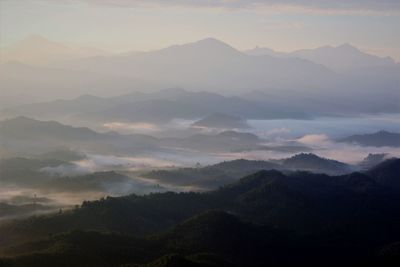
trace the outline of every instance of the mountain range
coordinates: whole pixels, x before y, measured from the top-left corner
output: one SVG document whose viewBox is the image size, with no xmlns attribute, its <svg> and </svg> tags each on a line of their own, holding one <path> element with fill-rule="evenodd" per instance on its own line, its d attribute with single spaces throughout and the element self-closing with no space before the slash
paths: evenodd
<svg viewBox="0 0 400 267">
<path fill-rule="evenodd" d="M 110 55 L 110 53 L 103 50 L 89 47 L 81 47 L 74 45 L 68 45 L 47 39 L 40 35 L 32 35 L 10 46 L 0 49 L 1 56 L 0 59 L 2 63 L 12 61 L 18 61 L 34 65 L 36 64 L 43 65 L 56 61 L 65 60 L 70 60 L 88 57 Z"/>
<path fill-rule="evenodd" d="M 400 147 L 400 133 L 395 133 L 382 130 L 377 132 L 369 134 L 361 134 L 349 136 L 338 140 L 341 142 L 352 143 L 354 143 L 362 146 L 383 147 Z"/>
<path fill-rule="evenodd" d="M 76 127 L 65 125 L 55 121 L 43 121 L 21 116 L 6 120 L 0 122 L 0 128 L 1 148 L 5 150 L 12 151 L 19 155 L 36 155 L 57 150 L 65 150 L 65 148 L 81 151 L 88 153 L 96 153 L 110 155 L 114 153 L 118 155 L 135 155 L 144 154 L 152 152 L 172 152 L 176 154 L 178 149 L 187 149 L 195 151 L 212 152 L 226 152 L 241 151 L 263 149 L 271 149 L 263 144 L 264 140 L 254 134 L 234 131 L 223 131 L 218 133 L 204 134 L 200 133 L 182 137 L 173 137 L 157 138 L 149 135 L 139 134 L 120 134 L 116 132 L 97 132 L 86 127 Z M 306 147 L 298 146 L 292 146 L 292 148 L 308 151 Z M 279 149 L 279 145 L 277 147 L 273 149 Z"/>
<path fill-rule="evenodd" d="M 10 255 L 0 261 L 5 266 L 22 266 L 39 262 L 43 266 L 87 266 L 89 262 L 100 266 L 121 266 L 125 264 L 154 264 L 144 266 L 171 266 L 166 263 L 183 262 L 197 266 L 295 266 L 336 266 L 350 263 L 354 266 L 390 266 L 399 259 L 396 249 L 400 234 L 397 228 L 399 197 L 396 177 L 400 162 L 398 158 L 383 162 L 366 173 L 355 173 L 339 176 L 298 172 L 286 174 L 276 171 L 261 171 L 245 177 L 232 184 L 207 193 L 161 193 L 142 196 L 133 195 L 116 198 L 110 197 L 97 201 L 88 201 L 68 212 L 14 221 L 0 226 L 0 250 L 2 255 Z"/>
<path fill-rule="evenodd" d="M 300 153 L 288 158 L 277 160 L 253 160 L 239 159 L 230 161 L 226 161 L 212 165 L 202 167 L 190 168 L 183 168 L 160 170 L 155 170 L 141 174 L 143 177 L 155 180 L 160 183 L 166 183 L 184 186 L 193 185 L 203 189 L 214 189 L 220 186 L 224 186 L 238 180 L 240 178 L 262 170 L 279 170 L 284 172 L 303 171 L 307 171 L 315 173 L 323 173 L 335 175 L 347 174 L 358 168 L 357 167 L 333 160 L 320 157 L 314 154 L 308 153 Z"/>
<path fill-rule="evenodd" d="M 279 107 L 266 105 L 235 96 L 225 96 L 215 93 L 206 92 L 202 91 L 198 92 L 192 92 L 179 88 L 170 88 L 151 93 L 135 92 L 114 97 L 100 97 L 89 95 L 83 95 L 73 99 L 67 100 L 59 100 L 18 106 L 1 110 L 0 115 L 4 117 L 27 116 L 40 119 L 49 119 L 63 121 L 71 121 L 80 124 L 90 125 L 91 123 L 130 122 L 141 122 L 166 123 L 174 119 L 196 119 L 214 114 L 227 114 L 224 116 L 237 116 L 247 119 L 292 118 L 307 118 L 308 115 L 300 111 L 282 111 Z M 222 123 L 220 127 L 224 128 Z"/>
<path fill-rule="evenodd" d="M 253 49 L 245 51 L 247 54 L 260 56 L 267 55 L 281 57 L 296 57 L 308 60 L 317 64 L 323 65 L 333 70 L 338 72 L 359 71 L 368 68 L 391 66 L 395 65 L 396 63 L 391 57 L 381 57 L 369 54 L 362 51 L 348 43 L 337 46 L 324 46 L 313 49 L 307 49 L 299 50 L 287 53 L 277 52 L 269 48 L 257 47 Z"/>
<path fill-rule="evenodd" d="M 146 91 L 178 86 L 192 90 L 199 90 L 229 93 L 242 93 L 257 90 L 274 95 L 292 95 L 290 102 L 286 104 L 287 108 L 304 98 L 304 95 L 311 94 L 319 102 L 327 99 L 336 100 L 332 103 L 337 106 L 344 105 L 349 111 L 388 112 L 398 111 L 398 90 L 400 66 L 391 59 L 383 59 L 363 53 L 350 45 L 335 47 L 326 47 L 295 52 L 295 56 L 286 57 L 266 55 L 253 56 L 240 51 L 216 39 L 208 38 L 197 42 L 173 46 L 155 51 L 106 55 L 58 62 L 41 66 L 25 65 L 18 63 L 6 63 L 1 65 L 0 80 L 4 89 L 3 106 L 10 106 L 20 103 L 27 103 L 33 99 L 49 100 L 62 96 L 67 98 L 78 97 L 77 91 L 96 95 L 121 94 L 133 89 Z M 337 72 L 334 68 L 351 68 L 345 72 Z M 35 95 L 29 94 L 26 84 L 34 91 Z M 274 104 L 271 98 L 267 104 Z M 21 97 L 22 93 L 29 97 Z"/>
<path fill-rule="evenodd" d="M 195 122 L 190 126 L 194 127 L 198 127 L 222 129 L 242 129 L 249 128 L 249 126 L 246 121 L 239 117 L 224 114 L 218 113 L 214 113 Z"/>
</svg>

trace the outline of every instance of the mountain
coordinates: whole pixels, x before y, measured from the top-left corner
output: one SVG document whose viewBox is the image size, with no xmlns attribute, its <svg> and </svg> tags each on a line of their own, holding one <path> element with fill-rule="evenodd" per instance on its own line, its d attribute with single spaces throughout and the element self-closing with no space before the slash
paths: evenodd
<svg viewBox="0 0 400 267">
<path fill-rule="evenodd" d="M 238 180 L 240 178 L 262 170 L 279 170 L 287 172 L 294 171 L 308 171 L 318 173 L 325 173 L 335 175 L 350 173 L 354 167 L 340 162 L 319 157 L 313 154 L 306 154 L 298 154 L 290 158 L 276 161 L 248 160 L 242 159 L 227 161 L 203 167 L 199 166 L 195 168 L 182 168 L 162 170 L 156 170 L 140 174 L 144 177 L 155 180 L 160 183 L 166 183 L 184 186 L 196 186 L 201 189 L 206 189 L 211 190 L 228 184 Z"/>
<path fill-rule="evenodd" d="M 212 38 L 208 38 L 196 42 L 168 47 L 160 50 L 133 54 L 91 58 L 64 63 L 56 66 L 68 69 L 77 69 L 100 73 L 115 74 L 146 80 L 156 80 L 167 85 L 178 85 L 191 90 L 202 88 L 212 91 L 220 90 L 231 91 L 251 88 L 256 89 L 263 88 L 267 85 L 271 88 L 291 88 L 295 87 L 304 89 L 313 88 L 327 82 L 334 75 L 330 70 L 306 60 L 293 58 L 289 59 L 266 56 L 258 57 L 247 55 L 220 41 Z"/>
<path fill-rule="evenodd" d="M 207 252 L 222 256 L 221 259 L 235 259 L 240 262 L 248 260 L 252 257 L 257 258 L 261 258 L 268 257 L 270 261 L 276 260 L 278 240 L 288 238 L 278 230 L 258 225 L 254 225 L 248 222 L 244 222 L 232 214 L 215 210 L 211 210 L 193 217 L 176 226 L 170 231 L 161 236 L 161 241 L 165 241 L 171 249 L 179 251 Z M 263 255 L 261 256 L 261 250 Z"/>
<path fill-rule="evenodd" d="M 370 169 L 367 173 L 373 177 L 377 182 L 386 186 L 392 187 L 395 188 L 400 188 L 400 159 L 399 159 L 393 158 L 395 159 L 391 159 L 384 161 L 376 166 Z"/>
<path fill-rule="evenodd" d="M 288 56 L 287 53 L 282 52 L 278 52 L 272 49 L 265 47 L 260 47 L 256 46 L 258 47 L 244 51 L 245 54 L 256 56 L 261 56 L 265 55 L 279 57 L 286 57 Z"/>
<path fill-rule="evenodd" d="M 4 266 L 22 266 L 34 262 L 42 262 L 41 266 L 88 266 L 88 261 L 99 266 L 118 266 L 122 264 L 162 264 L 181 260 L 186 263 L 212 261 L 218 266 L 226 266 L 222 262 L 233 263 L 239 266 L 319 266 L 339 266 L 349 262 L 354 266 L 384 266 L 379 261 L 387 259 L 377 252 L 393 245 L 400 237 L 400 232 L 396 226 L 399 219 L 398 208 L 400 201 L 398 188 L 379 178 L 382 174 L 396 176 L 398 172 L 399 160 L 389 161 L 377 167 L 378 172 L 359 173 L 337 176 L 299 172 L 286 174 L 276 171 L 261 171 L 245 177 L 234 183 L 213 191 L 204 193 L 160 193 L 141 196 L 109 197 L 96 201 L 86 201 L 79 207 L 67 212 L 15 221 L 0 225 L 0 253 L 14 257 L 1 260 Z M 179 254 L 171 261 L 171 256 L 161 257 L 172 254 Z"/>
<path fill-rule="evenodd" d="M 324 46 L 313 49 L 303 49 L 287 53 L 277 52 L 269 48 L 263 47 L 257 47 L 253 49 L 245 51 L 246 54 L 258 56 L 266 55 L 278 57 L 290 58 L 294 58 L 296 57 L 311 61 L 316 64 L 321 64 L 337 72 L 343 73 L 351 71 L 355 71 L 364 69 L 382 67 L 393 66 L 397 64 L 391 57 L 380 57 L 366 53 L 348 43 L 337 46 Z"/>
<path fill-rule="evenodd" d="M 45 37 L 38 35 L 32 35 L 14 44 L 0 50 L 2 62 L 13 61 L 18 61 L 29 64 L 46 64 L 54 61 L 67 60 L 71 60 L 88 57 L 109 55 L 110 53 L 99 49 L 86 47 L 68 46 L 64 44 L 46 39 Z"/>
<path fill-rule="evenodd" d="M 384 147 L 386 146 L 389 147 L 400 147 L 400 133 L 394 133 L 382 130 L 375 133 L 354 135 L 337 140 L 340 142 L 353 143 L 363 146 Z"/>
<path fill-rule="evenodd" d="M 214 119 L 237 120 L 236 116 L 247 118 L 304 118 L 308 116 L 301 112 L 283 112 L 277 107 L 271 107 L 238 97 L 230 96 L 224 96 L 219 94 L 202 91 L 198 92 L 192 92 L 179 88 L 170 88 L 151 93 L 135 92 L 113 97 L 98 97 L 90 95 L 83 95 L 77 98 L 65 100 L 61 100 L 16 106 L 1 110 L 1 117 L 26 116 L 34 117 L 38 119 L 65 120 L 80 123 L 96 123 L 100 122 L 107 123 L 116 121 L 119 122 L 147 122 L 166 123 L 175 118 L 194 119 L 212 114 L 231 114 L 232 118 L 227 117 L 223 118 L 219 115 Z"/>
<path fill-rule="evenodd" d="M 290 56 L 294 56 L 309 60 L 317 64 L 321 64 L 333 70 L 340 72 L 352 71 L 366 68 L 383 67 L 388 66 L 392 66 L 396 64 L 394 60 L 389 57 L 384 58 L 368 54 L 361 51 L 357 48 L 351 45 L 346 43 L 335 47 L 329 46 L 325 46 L 314 49 L 307 49 L 295 51 L 289 54 Z"/>
<path fill-rule="evenodd" d="M 35 102 L 41 102 L 58 98 L 73 98 L 83 93 L 104 96 L 109 96 L 126 93 L 133 90 L 152 91 L 170 87 L 180 86 L 191 91 L 200 90 L 223 93 L 242 93 L 258 90 L 271 96 L 262 103 L 264 116 L 282 112 L 281 117 L 287 117 L 286 113 L 307 112 L 315 114 L 323 112 L 337 112 L 338 107 L 342 113 L 379 112 L 398 112 L 398 89 L 400 68 L 400 64 L 373 63 L 379 59 L 353 60 L 359 64 L 371 64 L 364 68 L 343 72 L 336 72 L 324 66 L 296 56 L 280 57 L 266 55 L 258 56 L 248 55 L 218 40 L 210 38 L 192 43 L 177 45 L 154 51 L 91 57 L 77 60 L 60 61 L 40 67 L 11 62 L 0 65 L 0 82 L 5 89 L 0 102 L 4 107 Z M 154 101 L 146 102 L 143 107 L 153 104 L 154 107 L 160 106 L 158 114 L 175 112 L 172 107 L 176 102 Z M 217 110 L 218 104 L 210 111 L 196 118 L 202 117 L 216 112 L 230 114 L 234 116 L 247 117 L 227 110 Z M 109 111 L 115 113 L 129 111 L 133 113 L 141 109 L 127 105 Z M 348 56 L 346 51 L 355 52 L 345 47 L 338 49 L 340 53 L 334 59 L 338 58 L 346 64 Z M 304 105 L 297 104 L 304 99 L 308 99 Z M 280 101 L 286 95 L 291 96 L 285 101 Z M 356 58 L 365 56 L 357 54 Z M 312 99 L 307 98 L 311 95 Z"/>
<path fill-rule="evenodd" d="M 66 199 L 54 197 L 54 194 L 58 194 L 75 195 L 79 200 L 82 195 L 85 198 L 93 198 L 102 195 L 117 195 L 119 196 L 133 193 L 142 194 L 153 192 L 166 192 L 165 188 L 159 185 L 147 183 L 141 180 L 130 177 L 114 171 L 102 171 L 101 167 L 97 172 L 95 169 L 87 170 L 92 167 L 85 167 L 85 163 L 91 165 L 91 162 L 83 162 L 83 166 L 73 162 L 50 159 L 45 159 L 19 158 L 0 159 L 0 183 L 5 192 L 10 188 L 12 193 L 8 193 L 2 194 L 0 202 L 16 205 L 15 207 L 10 207 L 10 211 L 21 208 L 19 214 L 22 216 L 30 213 L 28 208 L 35 208 L 37 206 L 26 206 L 28 209 L 23 209 L 23 205 L 40 204 L 44 204 L 51 207 L 55 205 L 61 208 L 69 208 L 70 204 L 77 200 L 71 200 L 67 195 Z M 47 199 L 36 197 L 36 194 L 48 194 L 51 199 Z M 119 170 L 119 165 L 114 163 L 113 169 Z M 41 207 L 37 207 L 39 212 Z"/>
<path fill-rule="evenodd" d="M 297 93 L 292 90 L 285 91 L 281 89 L 280 91 L 255 89 L 262 92 L 261 97 L 253 95 L 251 99 L 257 99 L 260 103 L 264 98 L 264 102 L 270 99 L 274 99 L 271 104 L 277 104 L 281 103 L 289 108 L 297 107 L 298 110 L 308 110 L 308 111 L 334 113 L 339 109 L 344 113 L 352 113 L 357 110 L 362 113 L 374 113 L 379 110 L 389 112 L 396 112 L 399 108 L 399 92 L 398 94 L 400 71 L 400 64 L 388 57 L 380 57 L 368 54 L 349 44 L 344 44 L 336 47 L 330 46 L 325 46 L 314 49 L 308 49 L 300 50 L 285 54 L 274 54 L 275 57 L 286 59 L 300 58 L 328 68 L 338 74 L 330 80 L 326 80 L 324 84 L 319 87 L 325 89 L 321 91 L 316 90 L 309 92 Z M 267 49 L 265 53 L 268 55 L 272 53 Z M 377 88 L 381 88 L 384 92 L 378 92 Z M 262 52 L 262 48 L 255 51 Z"/>
<path fill-rule="evenodd" d="M 45 206 L 47 205 L 33 203 L 29 204 L 15 205 L 7 203 L 0 202 L 0 221 L 13 219 L 17 218 L 28 217 L 36 214 L 37 215 L 54 212 L 57 208 L 58 207 L 50 206 Z"/>
<path fill-rule="evenodd" d="M 281 169 L 280 165 L 272 162 L 240 159 L 236 160 L 226 161 L 212 165 L 194 168 L 181 168 L 170 170 L 155 170 L 141 174 L 142 177 L 155 180 L 160 183 L 165 183 L 188 186 L 195 186 L 201 189 L 210 190 L 229 184 L 243 177 L 258 171 L 263 170 Z"/>
<path fill-rule="evenodd" d="M 215 113 L 197 121 L 190 126 L 195 127 L 203 127 L 207 128 L 226 129 L 238 129 L 249 128 L 249 126 L 246 121 L 238 117 L 219 113 Z"/>
<path fill-rule="evenodd" d="M 17 117 L 11 119 L 0 121 L 0 136 L 2 145 L 2 149 L 16 153 L 17 155 L 30 156 L 38 155 L 59 150 L 71 150 L 82 151 L 83 153 L 108 155 L 112 154 L 132 156 L 152 152 L 171 152 L 177 155 L 177 149 L 189 150 L 207 152 L 224 152 L 245 151 L 257 149 L 271 149 L 262 145 L 263 140 L 254 134 L 234 131 L 224 131 L 219 133 L 209 134 L 196 134 L 184 137 L 175 137 L 157 138 L 149 135 L 139 134 L 133 134 L 125 135 L 114 132 L 97 132 L 86 127 L 75 127 L 67 125 L 54 121 L 45 121 L 37 120 L 25 117 Z"/>
<path fill-rule="evenodd" d="M 262 144 L 263 140 L 256 135 L 251 133 L 239 132 L 229 130 L 231 131 L 225 131 L 215 134 L 196 134 L 183 138 L 165 138 L 160 141 L 164 146 L 172 148 L 178 148 L 193 149 L 198 151 L 219 152 L 233 152 L 255 150 L 265 148 Z"/>
<path fill-rule="evenodd" d="M 98 139 L 102 136 L 88 128 L 82 127 L 78 128 L 64 125 L 55 121 L 42 121 L 31 119 L 27 117 L 20 116 L 12 119 L 5 120 L 0 122 L 0 135 L 3 138 L 10 138 L 18 140 L 35 139 L 39 139 L 51 141 L 52 139 L 63 140 L 67 142 L 73 140 L 77 141 L 82 140 L 93 140 Z"/>
<path fill-rule="evenodd" d="M 65 100 L 66 99 L 61 99 L 53 101 L 36 103 L 17 106 L 5 109 L 0 112 L 3 117 L 11 117 L 28 115 L 32 118 L 43 119 L 67 119 L 73 116 L 81 113 L 99 111 L 104 109 L 109 108 L 116 102 L 109 98 L 98 97 L 91 95 L 82 95 L 76 98 Z"/>
<path fill-rule="evenodd" d="M 362 170 L 367 170 L 375 166 L 388 159 L 389 157 L 390 156 L 386 153 L 380 153 L 374 154 L 370 153 L 369 155 L 362 160 L 359 164 Z"/>
<path fill-rule="evenodd" d="M 397 191 L 393 191 L 391 184 L 381 182 L 374 172 L 366 174 L 356 173 L 339 176 L 330 176 L 323 174 L 315 174 L 304 172 L 297 172 L 285 174 L 275 170 L 263 170 L 243 178 L 231 184 L 210 192 L 202 193 L 175 193 L 171 192 L 163 193 L 157 193 L 143 196 L 131 195 L 124 197 L 108 197 L 104 200 L 85 202 L 79 210 L 54 217 L 50 220 L 46 218 L 38 218 L 32 221 L 32 234 L 44 232 L 49 233 L 53 231 L 51 225 L 56 223 L 58 231 L 70 230 L 72 221 L 77 229 L 106 229 L 112 231 L 141 234 L 167 228 L 203 211 L 211 209 L 218 209 L 228 211 L 253 222 L 277 225 L 282 229 L 310 230 L 314 227 L 325 227 L 324 222 L 329 221 L 328 217 L 341 216 L 330 223 L 330 227 L 342 223 L 341 219 L 351 220 L 352 209 L 357 208 L 361 212 L 358 216 L 372 216 L 374 212 L 385 213 L 386 209 L 380 209 L 380 204 L 385 205 L 393 198 L 393 203 L 386 208 L 394 208 L 398 198 Z M 398 165 L 398 160 L 386 165 L 381 165 L 379 173 L 384 173 L 395 176 Z M 375 205 L 370 211 L 358 205 L 371 204 Z M 100 215 L 102 220 L 95 219 Z M 12 231 L 18 231 L 19 226 Z M 359 198 L 368 202 L 361 202 Z"/>
<path fill-rule="evenodd" d="M 24 117 L 17 117 L 8 120 L 0 121 L 0 136 L 2 144 L 2 148 L 25 155 L 31 153 L 36 155 L 56 150 L 68 148 L 69 149 L 94 153 L 101 153 L 105 154 L 114 153 L 139 153 L 145 150 L 149 151 L 157 148 L 160 152 L 159 140 L 153 137 L 139 134 L 129 135 L 122 135 L 115 133 L 102 133 L 96 132 L 86 127 L 74 127 L 54 121 L 42 121 Z"/>
<path fill-rule="evenodd" d="M 54 99 L 67 98 L 75 98 L 83 94 L 90 94 L 102 96 L 113 96 L 127 93 L 137 89 L 146 90 L 160 87 L 154 82 L 147 82 L 140 80 L 136 80 L 130 77 L 107 74 L 100 75 L 97 73 L 81 71 L 74 69 L 68 70 L 54 67 L 29 65 L 14 61 L 0 64 L 0 83 L 2 87 L 2 97 L 0 101 L 2 108 L 39 102 L 53 101 Z"/>
<path fill-rule="evenodd" d="M 282 160 L 282 166 L 284 169 L 295 170 L 302 170 L 307 171 L 324 173 L 331 174 L 339 174 L 348 173 L 352 171 L 351 166 L 341 162 L 329 159 L 323 158 L 311 153 L 300 153 L 289 158 Z"/>
</svg>

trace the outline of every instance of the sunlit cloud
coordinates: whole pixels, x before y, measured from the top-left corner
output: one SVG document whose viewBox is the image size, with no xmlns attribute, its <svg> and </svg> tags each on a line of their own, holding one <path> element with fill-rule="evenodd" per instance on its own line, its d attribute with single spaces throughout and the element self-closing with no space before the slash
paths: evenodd
<svg viewBox="0 0 400 267">
<path fill-rule="evenodd" d="M 328 136 L 323 134 L 310 134 L 302 137 L 297 140 L 298 142 L 309 145 L 320 145 L 328 143 L 330 141 Z"/>
</svg>

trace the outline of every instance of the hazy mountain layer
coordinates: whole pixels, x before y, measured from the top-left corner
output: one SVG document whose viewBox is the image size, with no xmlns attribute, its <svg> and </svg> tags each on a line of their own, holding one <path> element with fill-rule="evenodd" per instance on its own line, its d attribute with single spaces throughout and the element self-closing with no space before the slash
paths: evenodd
<svg viewBox="0 0 400 267">
<path fill-rule="evenodd" d="M 315 101 L 308 101 L 305 107 L 310 106 L 310 110 L 316 109 L 320 112 L 332 112 L 319 104 L 327 100 L 343 113 L 354 112 L 398 112 L 400 66 L 388 58 L 381 58 L 364 53 L 349 45 L 344 45 L 337 47 L 324 47 L 313 50 L 304 50 L 295 52 L 286 57 L 269 55 L 255 56 L 244 53 L 218 40 L 210 38 L 192 43 L 168 47 L 157 51 L 122 54 L 75 59 L 44 66 L 30 66 L 17 63 L 6 63 L 1 65 L 0 81 L 3 89 L 2 105 L 10 106 L 34 100 L 35 102 L 63 97 L 70 98 L 83 94 L 108 95 L 115 95 L 134 90 L 152 91 L 173 86 L 179 86 L 193 90 L 200 90 L 229 93 L 245 93 L 256 90 L 278 97 L 290 95 L 281 110 L 292 111 L 291 107 L 304 100 L 310 95 L 317 101 L 317 106 L 311 105 Z M 274 106 L 274 99 L 270 99 L 264 104 Z M 337 73 L 337 69 L 344 70 Z"/>
<path fill-rule="evenodd" d="M 338 141 L 342 142 L 353 143 L 364 146 L 383 147 L 387 146 L 388 147 L 400 147 L 400 135 L 399 133 L 395 133 L 384 131 L 380 131 L 375 133 L 369 134 L 365 134 L 355 135 L 343 138 Z"/>
</svg>

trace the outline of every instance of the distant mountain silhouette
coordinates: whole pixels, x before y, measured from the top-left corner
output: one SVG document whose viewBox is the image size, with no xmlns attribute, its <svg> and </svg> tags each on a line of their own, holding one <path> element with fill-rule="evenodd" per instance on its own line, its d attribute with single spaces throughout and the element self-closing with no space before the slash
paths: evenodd
<svg viewBox="0 0 400 267">
<path fill-rule="evenodd" d="M 344 138 L 338 140 L 341 142 L 354 143 L 364 146 L 368 146 L 381 147 L 387 146 L 392 147 L 400 147 L 400 133 L 394 133 L 382 130 L 375 133 L 370 134 L 366 134 L 354 135 Z"/>
<path fill-rule="evenodd" d="M 279 97 L 289 95 L 283 110 L 303 112 L 308 110 L 325 112 L 325 102 L 343 112 L 398 112 L 398 89 L 400 66 L 388 58 L 381 58 L 366 54 L 349 45 L 334 47 L 324 47 L 313 50 L 303 50 L 295 52 L 286 57 L 265 55 L 255 56 L 244 53 L 216 39 L 210 38 L 191 43 L 176 45 L 155 51 L 128 53 L 63 61 L 41 67 L 10 63 L 0 64 L 0 77 L 4 88 L 0 104 L 9 107 L 14 105 L 60 98 L 71 98 L 83 93 L 107 96 L 125 93 L 132 90 L 155 90 L 179 85 L 190 90 L 203 90 L 224 93 L 242 93 L 257 90 Z M 294 108 L 299 101 L 310 95 L 314 97 L 303 106 L 308 109 Z M 276 104 L 275 99 L 267 98 L 263 106 L 272 108 L 280 105 Z M 30 86 L 32 93 L 25 91 L 26 83 Z M 213 111 L 242 116 L 231 112 Z M 334 71 L 330 69 L 345 69 L 345 71 Z M 381 88 L 378 95 L 375 88 Z M 358 97 L 361 93 L 364 97 L 362 99 Z"/>
<path fill-rule="evenodd" d="M 0 134 L 3 138 L 24 139 L 33 139 L 37 138 L 45 140 L 49 138 L 52 139 L 56 138 L 60 140 L 70 141 L 71 140 L 90 140 L 97 139 L 101 137 L 101 135 L 85 127 L 78 128 L 64 125 L 55 121 L 42 121 L 31 119 L 27 117 L 20 116 L 18 117 L 0 122 Z"/>
<path fill-rule="evenodd" d="M 157 138 L 149 135 L 139 134 L 133 134 L 125 135 L 114 132 L 110 132 L 102 133 L 94 131 L 86 127 L 74 127 L 54 121 L 42 121 L 21 116 L 11 119 L 0 121 L 0 136 L 3 148 L 25 155 L 27 152 L 38 155 L 56 150 L 62 150 L 66 147 L 73 150 L 78 150 L 93 153 L 107 154 L 114 153 L 126 155 L 138 154 L 148 152 L 164 152 L 168 151 L 176 153 L 177 148 L 189 149 L 197 151 L 210 152 L 227 152 L 244 151 L 262 149 L 269 149 L 261 144 L 264 141 L 255 134 L 235 131 L 226 131 L 210 134 L 196 134 L 185 137 L 177 137 Z"/>
<path fill-rule="evenodd" d="M 230 152 L 263 149 L 262 142 L 264 141 L 256 135 L 251 133 L 240 132 L 229 130 L 230 131 L 225 131 L 215 134 L 196 134 L 189 136 L 185 138 L 165 138 L 161 140 L 161 143 L 168 147 L 172 147 L 187 148 L 194 149 L 199 151 L 224 152 L 222 151 Z"/>
<path fill-rule="evenodd" d="M 326 46 L 314 49 L 309 49 L 299 50 L 290 54 L 293 56 L 297 56 L 301 58 L 307 59 L 315 63 L 324 65 L 336 71 L 342 72 L 361 69 L 366 68 L 378 67 L 391 66 L 395 65 L 395 61 L 389 57 L 384 58 L 368 54 L 361 51 L 355 47 L 347 43 L 334 47 L 330 46 Z"/>
<path fill-rule="evenodd" d="M 218 116 L 210 119 L 216 120 L 231 121 L 236 115 L 245 119 L 250 118 L 304 118 L 308 116 L 304 113 L 286 112 L 282 112 L 276 107 L 270 107 L 237 97 L 229 97 L 214 93 L 206 92 L 192 92 L 178 88 L 171 88 L 152 93 L 147 93 L 135 92 L 115 97 L 106 98 L 89 95 L 85 95 L 69 100 L 59 100 L 18 106 L 2 110 L 0 114 L 5 117 L 16 116 L 21 115 L 44 119 L 62 120 L 68 118 L 76 121 L 93 122 L 110 122 L 114 121 L 137 122 L 151 122 L 164 123 L 176 118 L 193 119 L 206 116 L 210 114 L 235 114 L 231 118 Z"/>
<path fill-rule="evenodd" d="M 3 48 L 1 60 L 2 62 L 13 61 L 19 61 L 30 64 L 46 64 L 52 62 L 52 61 L 69 60 L 88 57 L 109 55 L 109 53 L 100 49 L 85 47 L 72 47 L 58 42 L 52 41 L 40 35 L 32 35 L 10 46 Z"/>
<path fill-rule="evenodd" d="M 176 45 L 159 50 L 128 55 L 117 55 L 105 57 L 97 57 L 69 62 L 57 66 L 68 69 L 90 70 L 94 72 L 123 75 L 144 80 L 156 80 L 165 84 L 177 84 L 188 89 L 199 88 L 206 88 L 212 92 L 219 89 L 232 90 L 241 90 L 249 87 L 253 89 L 263 87 L 267 84 L 271 87 L 288 88 L 295 86 L 303 88 L 312 87 L 316 84 L 322 85 L 334 74 L 326 68 L 306 60 L 296 58 L 284 59 L 269 56 L 257 57 L 247 55 L 221 41 L 211 38 L 207 38 L 196 42 L 180 45 Z"/>
<path fill-rule="evenodd" d="M 249 125 L 246 123 L 247 122 L 239 117 L 218 113 L 214 113 L 192 124 L 192 126 L 199 127 L 215 128 L 230 129 L 234 129 L 249 128 Z"/>
<path fill-rule="evenodd" d="M 42 121 L 20 116 L 12 119 L 0 121 L 0 137 L 2 140 L 2 146 L 16 152 L 40 154 L 66 147 L 77 150 L 97 151 L 97 153 L 108 153 L 112 152 L 126 153 L 139 152 L 147 149 L 151 150 L 156 148 L 160 149 L 159 144 L 159 140 L 153 137 L 139 134 L 131 135 L 122 135 L 115 133 L 98 133 L 86 127 L 74 127 L 62 124 L 55 121 Z"/>
<path fill-rule="evenodd" d="M 357 48 L 348 43 L 337 46 L 324 46 L 313 49 L 303 49 L 288 53 L 278 52 L 268 48 L 260 47 L 245 51 L 247 54 L 259 56 L 266 55 L 288 58 L 296 57 L 308 60 L 317 64 L 321 64 L 335 71 L 341 72 L 354 71 L 362 69 L 379 67 L 392 66 L 396 64 L 392 58 L 388 57 L 380 57 L 363 52 Z"/>
<path fill-rule="evenodd" d="M 134 90 L 148 90 L 156 88 L 164 88 L 153 82 L 148 82 L 137 80 L 127 76 L 121 77 L 117 75 L 105 74 L 100 75 L 96 73 L 88 71 L 80 71 L 76 69 L 66 69 L 43 66 L 29 65 L 14 61 L 9 63 L 0 64 L 0 78 L 2 85 L 5 89 L 2 92 L 2 97 L 0 101 L 2 108 L 53 100 L 63 98 L 73 98 L 83 94 L 89 94 L 103 96 L 112 96 L 120 94 L 125 94 Z M 26 90 L 26 84 L 29 84 L 29 90 Z"/>
<path fill-rule="evenodd" d="M 286 57 L 289 55 L 286 53 L 282 52 L 278 52 L 272 49 L 265 47 L 257 47 L 259 46 L 255 47 L 255 48 L 244 51 L 245 53 L 249 55 L 260 56 L 266 55 L 280 57 Z"/>
</svg>

